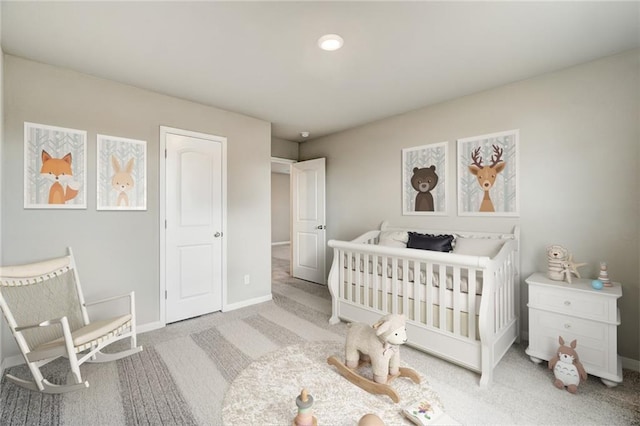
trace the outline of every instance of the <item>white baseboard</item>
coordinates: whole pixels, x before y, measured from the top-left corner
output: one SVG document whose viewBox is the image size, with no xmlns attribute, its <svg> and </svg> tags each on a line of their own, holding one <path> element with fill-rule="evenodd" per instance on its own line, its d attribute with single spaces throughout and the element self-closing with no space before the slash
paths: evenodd
<svg viewBox="0 0 640 426">
<path fill-rule="evenodd" d="M 636 360 L 629 358 L 624 357 L 620 357 L 622 362 L 622 367 L 633 371 L 640 372 L 640 360 Z"/>
<path fill-rule="evenodd" d="M 272 295 L 268 293 L 268 295 L 231 304 L 226 304 L 221 311 L 226 312 L 246 307 L 256 304 L 267 302 L 272 300 Z"/>
<path fill-rule="evenodd" d="M 154 322 L 140 325 L 136 327 L 136 330 L 138 334 L 144 333 L 159 329 L 165 327 L 165 324 L 159 321 Z"/>
<path fill-rule="evenodd" d="M 272 242 L 272 246 L 289 245 L 290 243 L 290 241 L 284 241 L 280 242 Z"/>
<path fill-rule="evenodd" d="M 22 355 L 18 354 L 19 355 L 15 355 L 7 357 L 3 360 L 2 367 L 2 374 L 6 368 L 10 368 L 19 365 L 26 363 Z"/>
</svg>

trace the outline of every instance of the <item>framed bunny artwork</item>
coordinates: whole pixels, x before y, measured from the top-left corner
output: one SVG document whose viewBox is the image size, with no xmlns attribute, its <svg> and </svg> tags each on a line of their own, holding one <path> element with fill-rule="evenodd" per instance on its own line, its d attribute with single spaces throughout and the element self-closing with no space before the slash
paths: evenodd
<svg viewBox="0 0 640 426">
<path fill-rule="evenodd" d="M 146 180 L 146 141 L 97 134 L 97 210 L 146 210 L 147 189 Z"/>
</svg>

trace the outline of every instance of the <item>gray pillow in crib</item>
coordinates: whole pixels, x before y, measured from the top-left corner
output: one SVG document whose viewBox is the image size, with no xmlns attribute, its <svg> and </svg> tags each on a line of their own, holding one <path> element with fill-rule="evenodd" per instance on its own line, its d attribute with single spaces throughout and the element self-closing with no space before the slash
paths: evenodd
<svg viewBox="0 0 640 426">
<path fill-rule="evenodd" d="M 378 245 L 385 246 L 403 248 L 407 247 L 408 236 L 408 232 L 404 231 L 381 231 L 379 235 L 379 240 Z"/>
<path fill-rule="evenodd" d="M 484 256 L 492 258 L 498 254 L 505 242 L 505 240 L 485 238 L 469 238 L 457 237 L 453 251 L 456 254 L 479 256 Z"/>
<path fill-rule="evenodd" d="M 454 235 L 442 235 L 422 234 L 413 232 L 409 232 L 409 236 L 407 248 L 409 248 L 445 252 L 452 252 L 452 242 L 454 239 Z"/>
</svg>

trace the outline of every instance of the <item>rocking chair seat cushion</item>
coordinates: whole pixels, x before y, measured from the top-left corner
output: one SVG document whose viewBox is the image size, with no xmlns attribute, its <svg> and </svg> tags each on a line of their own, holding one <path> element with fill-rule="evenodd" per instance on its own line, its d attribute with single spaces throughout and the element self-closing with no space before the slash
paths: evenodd
<svg viewBox="0 0 640 426">
<path fill-rule="evenodd" d="M 94 344 L 98 344 L 103 340 L 116 334 L 123 328 L 129 325 L 132 315 L 129 314 L 100 321 L 93 322 L 72 332 L 72 339 L 76 352 L 79 352 L 89 348 Z M 27 358 L 32 362 L 62 355 L 66 353 L 64 337 L 59 338 L 43 344 L 39 346 L 27 354 Z"/>
</svg>

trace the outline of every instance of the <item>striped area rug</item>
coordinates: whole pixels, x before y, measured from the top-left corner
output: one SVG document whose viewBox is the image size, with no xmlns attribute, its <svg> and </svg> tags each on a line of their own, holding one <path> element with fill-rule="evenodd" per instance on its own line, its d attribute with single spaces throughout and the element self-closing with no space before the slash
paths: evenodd
<svg viewBox="0 0 640 426">
<path fill-rule="evenodd" d="M 116 362 L 103 364 L 86 364 L 81 367 L 84 379 L 89 381 L 90 387 L 85 390 L 59 395 L 46 395 L 26 390 L 2 379 L 0 395 L 0 425 L 222 425 L 222 403 L 226 391 L 237 375 L 253 362 L 266 354 L 286 346 L 315 341 L 342 341 L 345 329 L 344 325 L 332 326 L 328 324 L 330 309 L 330 298 L 326 287 L 295 280 L 283 274 L 273 285 L 273 301 L 227 313 L 216 313 L 170 325 L 163 329 L 140 335 L 139 342 L 145 347 L 142 352 Z M 53 383 L 64 383 L 69 364 L 60 360 L 45 366 L 46 375 Z M 30 378 L 29 372 L 24 366 L 12 367 L 8 372 L 19 377 Z"/>
</svg>

